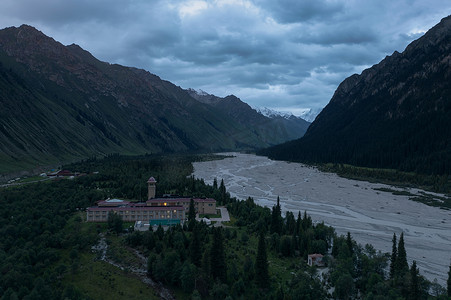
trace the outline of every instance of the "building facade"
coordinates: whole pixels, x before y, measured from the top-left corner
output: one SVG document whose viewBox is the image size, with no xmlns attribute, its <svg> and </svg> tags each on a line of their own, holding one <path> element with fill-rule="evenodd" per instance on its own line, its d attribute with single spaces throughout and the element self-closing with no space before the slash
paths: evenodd
<svg viewBox="0 0 451 300">
<path fill-rule="evenodd" d="M 126 222 L 160 220 L 172 220 L 180 224 L 184 223 L 186 215 L 183 207 L 156 207 L 148 206 L 144 203 L 133 203 L 126 201 L 115 199 L 114 204 L 107 200 L 99 202 L 97 206 L 87 208 L 87 222 L 108 222 L 108 214 L 111 212 L 115 213 L 122 217 L 122 220 Z"/>
<path fill-rule="evenodd" d="M 147 205 L 154 207 L 169 206 L 182 206 L 188 214 L 191 199 L 193 199 L 195 208 L 197 213 L 202 214 L 216 214 L 216 200 L 211 198 L 176 198 L 168 197 L 166 198 L 157 198 L 151 199 L 147 201 Z"/>
<path fill-rule="evenodd" d="M 123 221 L 128 222 L 133 222 L 140 221 L 149 222 L 153 224 L 169 224 L 171 225 L 184 223 L 188 213 L 191 199 L 193 199 L 196 213 L 203 214 L 216 214 L 216 200 L 209 198 L 179 198 L 173 197 L 155 198 L 156 188 L 156 181 L 152 176 L 148 181 L 148 200 L 145 202 L 134 202 L 117 199 L 109 199 L 97 202 L 97 206 L 90 207 L 86 209 L 87 222 L 108 222 L 108 213 L 112 212 L 117 214 L 122 217 Z"/>
</svg>

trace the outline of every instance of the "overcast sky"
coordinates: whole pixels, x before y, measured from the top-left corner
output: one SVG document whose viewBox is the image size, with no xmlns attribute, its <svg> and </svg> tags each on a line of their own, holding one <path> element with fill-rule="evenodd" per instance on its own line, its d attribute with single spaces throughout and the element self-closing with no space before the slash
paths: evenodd
<svg viewBox="0 0 451 300">
<path fill-rule="evenodd" d="M 145 69 L 184 88 L 200 89 L 218 96 L 235 95 L 252 106 L 261 106 L 296 113 L 308 108 L 319 109 L 328 103 L 339 83 L 349 76 L 373 65 L 396 50 L 402 52 L 411 41 L 419 37 L 451 12 L 451 0 L 198 0 L 192 1 L 170 0 L 0 0 L 0 28 L 25 24 L 31 25 L 65 45 L 76 43 L 101 60 Z"/>
</svg>

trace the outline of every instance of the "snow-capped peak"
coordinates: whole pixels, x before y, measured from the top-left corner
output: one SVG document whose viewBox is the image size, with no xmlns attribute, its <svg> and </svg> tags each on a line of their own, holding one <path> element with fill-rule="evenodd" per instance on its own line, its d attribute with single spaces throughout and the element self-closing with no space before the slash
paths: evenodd
<svg viewBox="0 0 451 300">
<path fill-rule="evenodd" d="M 200 96 L 209 96 L 210 94 L 206 92 L 201 89 L 196 89 L 198 90 L 191 88 L 187 89 L 191 92 L 192 92 Z"/>
<path fill-rule="evenodd" d="M 267 117 L 271 118 L 282 117 L 288 119 L 294 116 L 291 112 L 284 112 L 278 111 L 265 107 L 254 107 L 255 110 L 259 113 Z"/>
<path fill-rule="evenodd" d="M 309 122 L 313 122 L 318 114 L 320 113 L 322 109 L 321 108 L 313 109 L 311 108 L 304 111 L 299 114 L 299 117 Z"/>
</svg>

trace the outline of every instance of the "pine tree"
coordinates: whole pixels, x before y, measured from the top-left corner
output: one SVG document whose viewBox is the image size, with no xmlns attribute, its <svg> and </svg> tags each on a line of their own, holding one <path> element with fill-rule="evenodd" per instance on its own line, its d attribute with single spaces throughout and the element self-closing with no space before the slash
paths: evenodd
<svg viewBox="0 0 451 300">
<path fill-rule="evenodd" d="M 349 250 L 350 256 L 352 256 L 354 252 L 353 249 L 353 244 L 352 239 L 350 233 L 351 232 L 347 232 L 347 236 L 346 243 Z"/>
<path fill-rule="evenodd" d="M 269 281 L 268 264 L 267 259 L 266 246 L 265 237 L 262 231 L 259 236 L 257 255 L 255 263 L 255 274 L 257 283 L 259 287 L 263 288 L 267 288 L 270 282 Z"/>
<path fill-rule="evenodd" d="M 193 264 L 199 267 L 201 266 L 201 262 L 202 254 L 200 236 L 200 225 L 196 224 L 194 227 L 190 246 L 190 257 Z"/>
<path fill-rule="evenodd" d="M 395 232 L 393 235 L 392 244 L 392 250 L 390 268 L 390 279 L 394 279 L 396 271 L 396 267 L 397 253 L 397 245 L 396 247 L 397 239 Z"/>
<path fill-rule="evenodd" d="M 308 216 L 306 211 L 304 211 L 304 215 L 302 221 L 302 229 L 305 231 L 312 226 L 312 220 L 310 216 Z"/>
<path fill-rule="evenodd" d="M 271 233 L 276 233 L 281 234 L 282 232 L 282 223 L 283 221 L 281 215 L 281 213 L 280 200 L 278 196 L 277 200 L 277 204 L 274 206 L 273 207 L 271 217 Z"/>
<path fill-rule="evenodd" d="M 295 234 L 296 230 L 296 221 L 294 217 L 294 215 L 291 211 L 287 211 L 286 214 L 285 218 L 286 222 L 286 234 Z"/>
<path fill-rule="evenodd" d="M 220 188 L 219 186 L 220 196 L 220 203 L 223 204 L 227 204 L 225 203 L 226 201 L 226 190 L 225 185 L 223 179 L 221 179 Z"/>
<path fill-rule="evenodd" d="M 196 213 L 194 204 L 194 200 L 192 199 L 191 198 L 189 206 L 188 221 L 188 228 L 191 232 L 193 230 L 196 223 L 195 217 L 196 219 Z"/>
<path fill-rule="evenodd" d="M 419 272 L 416 266 L 416 261 L 414 260 L 411 267 L 410 272 L 411 278 L 409 292 L 409 300 L 419 300 L 421 297 L 420 292 L 421 294 L 419 283 Z"/>
<path fill-rule="evenodd" d="M 405 248 L 404 243 L 404 238 L 403 233 L 401 233 L 398 245 L 397 253 L 396 266 L 395 270 L 397 271 L 395 272 L 401 276 L 403 276 L 409 269 L 407 261 L 407 257 Z"/>
<path fill-rule="evenodd" d="M 451 262 L 450 264 L 448 273 L 447 286 L 447 291 L 448 297 L 451 297 Z"/>
<path fill-rule="evenodd" d="M 299 211 L 298 210 L 298 214 L 296 222 L 296 233 L 299 235 L 302 225 L 302 221 L 301 212 Z"/>
<path fill-rule="evenodd" d="M 107 224 L 109 229 L 116 233 L 117 234 L 121 233 L 123 230 L 123 222 L 122 217 L 112 211 L 111 210 L 108 214 Z"/>
<path fill-rule="evenodd" d="M 213 187 L 214 189 L 218 189 L 218 185 L 216 177 L 215 176 L 213 183 Z"/>
<path fill-rule="evenodd" d="M 220 280 L 224 283 L 227 281 L 227 270 L 226 265 L 224 247 L 223 242 L 222 227 L 213 228 L 213 241 L 210 252 L 210 272 L 212 277 L 216 279 L 216 278 Z"/>
</svg>

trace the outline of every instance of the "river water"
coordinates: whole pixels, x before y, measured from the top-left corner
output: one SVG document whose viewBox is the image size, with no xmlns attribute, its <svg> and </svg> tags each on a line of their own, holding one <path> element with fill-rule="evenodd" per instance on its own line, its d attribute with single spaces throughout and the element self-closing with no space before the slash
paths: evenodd
<svg viewBox="0 0 451 300">
<path fill-rule="evenodd" d="M 323 222 L 334 227 L 338 234 L 350 233 L 357 242 L 363 245 L 369 243 L 382 252 L 391 252 L 393 232 L 399 237 L 403 231 L 409 264 L 415 259 L 421 274 L 430 280 L 436 278 L 440 284 L 445 285 L 451 257 L 451 211 L 429 206 L 409 200 L 407 196 L 394 195 L 388 192 L 382 192 L 374 189 L 384 187 L 394 189 L 390 186 L 346 179 L 331 173 L 322 172 L 315 168 L 301 164 L 270 160 L 266 157 L 237 153 L 225 153 L 234 157 L 221 160 L 194 163 L 194 177 L 203 178 L 207 184 L 212 184 L 215 177 L 219 181 L 223 179 L 228 192 L 239 199 L 245 199 L 250 196 L 260 205 L 272 208 L 279 195 L 282 211 L 293 211 L 297 217 L 298 211 L 307 212 L 315 222 Z M 410 188 L 408 191 L 414 194 L 421 192 Z"/>
</svg>

